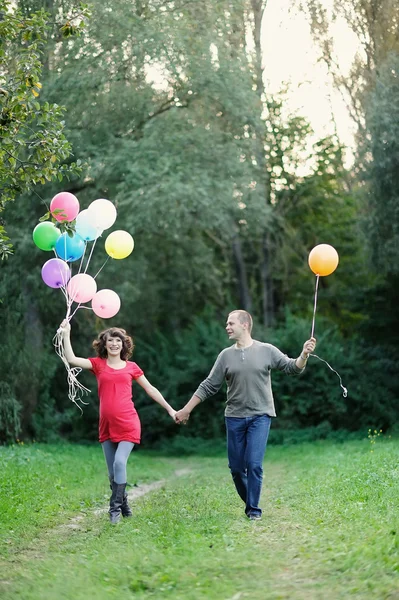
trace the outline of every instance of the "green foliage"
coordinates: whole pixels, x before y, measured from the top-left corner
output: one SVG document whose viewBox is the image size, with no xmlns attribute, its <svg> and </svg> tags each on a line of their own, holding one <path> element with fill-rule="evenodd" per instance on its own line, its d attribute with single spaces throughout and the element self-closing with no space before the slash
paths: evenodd
<svg viewBox="0 0 399 600">
<path fill-rule="evenodd" d="M 362 430 L 354 431 L 350 431 L 343 429 L 334 430 L 328 421 L 325 421 L 314 427 L 302 427 L 299 429 L 281 429 L 277 423 L 271 428 L 268 442 L 268 446 L 285 445 L 291 445 L 316 442 L 323 440 L 328 440 L 334 442 L 343 443 L 352 440 L 357 440 L 364 439 L 364 433 Z"/>
<path fill-rule="evenodd" d="M 50 392 L 51 384 L 57 365 L 56 357 L 51 341 L 55 332 L 51 320 L 56 318 L 57 313 L 61 314 L 62 306 L 61 297 L 52 295 L 49 289 L 43 289 L 40 274 L 42 259 L 38 262 L 39 252 L 32 251 L 33 246 L 30 227 L 26 233 L 31 214 L 29 207 L 22 215 L 16 202 L 8 204 L 7 211 L 9 215 L 16 213 L 18 225 L 11 230 L 17 252 L 11 261 L 3 261 L 0 265 L 0 297 L 2 301 L 0 315 L 0 323 L 4 347 L 13 348 L 12 352 L 4 353 L 0 369 L 0 379 L 11 388 L 15 397 L 22 407 L 21 416 L 22 438 L 36 438 L 36 433 L 32 421 L 36 408 L 40 405 L 40 410 L 45 411 L 48 402 L 48 413 L 53 414 L 53 396 Z M 43 323 L 43 315 L 47 315 L 51 321 Z"/>
<path fill-rule="evenodd" d="M 153 4 L 151 8 L 119 1 L 112 4 L 112 12 L 104 2 L 95 2 L 87 33 L 53 54 L 52 70 L 48 74 L 46 93 L 49 101 L 67 104 L 75 118 L 68 120 L 68 135 L 78 156 L 90 162 L 89 172 L 79 184 L 83 208 L 95 195 L 112 198 L 117 204 L 119 217 L 136 239 L 136 256 L 129 281 L 123 276 L 123 267 L 114 266 L 113 281 L 123 286 L 125 315 L 135 314 L 135 323 L 157 330 L 171 313 L 178 326 L 187 324 L 187 316 L 202 311 L 207 301 L 222 307 L 230 298 L 235 276 L 231 247 L 233 238 L 242 234 L 243 220 L 248 221 L 252 236 L 259 236 L 268 217 L 264 197 L 253 184 L 256 171 L 253 162 L 256 129 L 261 125 L 259 100 L 253 89 L 253 77 L 245 50 L 234 36 L 234 28 L 243 9 L 243 2 L 223 2 L 211 7 L 182 2 L 175 6 Z M 249 207 L 246 216 L 244 204 Z"/>
<path fill-rule="evenodd" d="M 21 429 L 20 417 L 21 407 L 14 395 L 12 388 L 7 383 L 1 382 L 0 385 L 0 443 L 15 441 L 20 433 Z"/>
<path fill-rule="evenodd" d="M 126 229 L 135 237 L 135 253 L 125 261 L 108 261 L 104 269 L 103 239 L 98 241 L 88 272 L 97 275 L 98 288 L 113 288 L 122 298 L 122 308 L 112 324 L 123 326 L 137 338 L 135 358 L 147 375 L 177 409 L 183 406 L 209 371 L 218 353 L 226 344 L 224 321 L 227 311 L 243 305 L 244 291 L 257 323 L 265 322 L 265 295 L 273 299 L 274 329 L 256 328 L 257 338 L 274 343 L 295 357 L 309 334 L 313 305 L 314 278 L 307 266 L 308 251 L 318 243 L 331 243 L 341 256 L 338 271 L 320 282 L 316 330 L 321 356 L 342 374 L 350 399 L 343 400 L 337 377 L 323 364 L 312 358 L 303 378 L 275 378 L 276 403 L 279 415 L 276 425 L 290 431 L 302 427 L 314 432 L 325 427 L 351 429 L 364 425 L 390 426 L 397 419 L 395 376 L 397 322 L 387 316 L 396 301 L 395 283 L 388 287 L 367 268 L 364 237 L 359 226 L 361 203 L 351 175 L 343 166 L 343 149 L 333 136 L 320 140 L 309 150 L 310 125 L 297 114 L 285 118 L 285 97 L 261 99 L 255 89 L 256 77 L 245 25 L 251 22 L 252 6 L 246 1 L 143 3 L 95 1 L 84 35 L 71 37 L 62 45 L 62 31 L 69 36 L 87 8 L 74 9 L 75 2 L 20 1 L 1 23 L 35 25 L 37 32 L 26 40 L 4 41 L 3 50 L 11 58 L 4 73 L 10 86 L 18 64 L 19 88 L 27 104 L 25 114 L 19 103 L 21 128 L 7 138 L 10 145 L 30 122 L 29 136 L 40 135 L 39 119 L 49 120 L 57 128 L 57 145 L 64 133 L 74 148 L 77 166 L 87 162 L 88 168 L 73 184 L 83 210 L 95 197 L 111 198 L 119 210 L 115 227 Z M 40 269 L 49 256 L 35 247 L 30 236 L 37 222 L 50 217 L 30 194 L 18 195 L 18 203 L 8 202 L 4 215 L 18 254 L 0 266 L 1 336 L 17 351 L 4 355 L 0 376 L 21 406 L 22 438 L 93 440 L 97 438 L 98 403 L 94 378 L 82 372 L 81 379 L 92 391 L 83 418 L 67 398 L 66 371 L 55 354 L 51 341 L 65 310 L 62 294 L 42 284 Z M 133 391 L 143 421 L 143 446 L 174 439 L 183 446 L 197 443 L 192 438 L 211 440 L 223 438 L 224 391 L 197 408 L 187 428 L 176 429 L 166 414 L 139 389 Z M 76 355 L 88 356 L 96 333 L 108 324 L 84 309 L 73 318 L 72 335 Z M 59 189 L 59 184 L 47 180 L 41 191 L 45 204 Z M 24 77 L 25 61 L 35 75 L 29 86 Z M 58 172 L 63 160 L 52 162 L 51 155 L 45 166 Z M 27 146 L 23 138 L 18 145 L 23 161 Z M 24 169 L 7 169 L 7 176 L 19 173 Z M 71 231 L 73 224 L 61 224 L 59 229 Z M 54 144 L 54 135 L 46 135 L 48 143 Z M 61 118 L 57 110 L 61 105 L 66 109 Z M 29 53 L 22 65 L 21 53 Z M 370 360 L 374 367 L 371 385 Z M 51 16 L 41 10 L 47 6 Z"/>
<path fill-rule="evenodd" d="M 372 267 L 382 275 L 388 276 L 399 273 L 399 176 L 398 172 L 399 156 L 399 51 L 390 53 L 378 71 L 374 88 L 367 97 L 366 121 L 370 132 L 370 136 L 366 144 L 372 158 L 365 174 L 365 178 L 367 185 L 367 211 L 366 216 L 368 238 L 372 252 Z"/>
<path fill-rule="evenodd" d="M 8 0 L 0 0 L 0 135 L 1 139 L 0 158 L 0 189 L 1 195 L 0 212 L 2 212 L 6 203 L 15 200 L 21 193 L 32 190 L 37 185 L 56 180 L 60 181 L 81 172 L 79 164 L 74 162 L 64 163 L 72 154 L 71 146 L 64 133 L 64 117 L 65 109 L 55 103 L 43 102 L 39 99 L 42 89 L 43 53 L 51 27 L 48 14 L 43 10 L 25 13 Z M 0 234 L 0 254 L 3 259 L 13 250 L 9 240 L 2 228 Z M 66 37 L 81 30 L 81 26 L 67 25 L 61 27 L 61 34 Z M 82 4 L 83 15 L 87 17 L 87 6 Z"/>
<path fill-rule="evenodd" d="M 193 437 L 185 434 L 184 429 L 180 433 L 171 438 L 165 438 L 154 445 L 154 449 L 166 456 L 176 456 L 180 457 L 197 455 L 202 456 L 217 456 L 223 454 L 226 450 L 226 443 L 224 438 L 217 438 L 207 439 L 197 436 Z"/>
</svg>

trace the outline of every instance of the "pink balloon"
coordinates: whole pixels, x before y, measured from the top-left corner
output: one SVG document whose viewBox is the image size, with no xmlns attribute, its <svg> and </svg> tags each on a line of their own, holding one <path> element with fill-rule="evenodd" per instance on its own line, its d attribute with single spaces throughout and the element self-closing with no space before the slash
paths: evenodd
<svg viewBox="0 0 399 600">
<path fill-rule="evenodd" d="M 113 291 L 109 289 L 102 289 L 96 293 L 92 300 L 92 308 L 94 313 L 98 316 L 102 318 L 110 318 L 116 315 L 120 309 L 121 303 L 119 296 Z"/>
<path fill-rule="evenodd" d="M 50 204 L 50 211 L 53 217 L 58 221 L 65 221 L 69 222 L 74 220 L 77 216 L 79 212 L 80 205 L 78 199 L 72 194 L 68 192 L 60 192 L 53 197 Z M 54 214 L 54 213 L 57 210 L 63 211 Z"/>
<path fill-rule="evenodd" d="M 89 301 L 93 298 L 96 293 L 97 289 L 97 284 L 93 277 L 87 274 L 82 273 L 76 275 L 71 278 L 67 286 L 67 291 L 70 298 L 74 301 L 78 303 L 84 303 Z"/>
</svg>

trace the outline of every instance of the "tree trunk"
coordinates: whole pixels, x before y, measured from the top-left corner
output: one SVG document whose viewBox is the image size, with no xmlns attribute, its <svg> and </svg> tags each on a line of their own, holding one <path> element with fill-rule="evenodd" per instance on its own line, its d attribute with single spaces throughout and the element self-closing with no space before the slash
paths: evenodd
<svg viewBox="0 0 399 600">
<path fill-rule="evenodd" d="M 21 425 L 22 431 L 21 436 L 29 438 L 32 434 L 32 417 L 39 402 L 40 382 L 40 363 L 43 350 L 43 326 L 35 302 L 28 289 L 24 289 L 24 295 L 27 300 L 26 305 L 27 307 L 25 315 L 25 349 L 27 353 L 31 358 L 27 372 L 15 385 L 16 396 L 22 407 L 21 418 Z"/>
<path fill-rule="evenodd" d="M 275 311 L 272 274 L 270 266 L 271 244 L 271 237 L 267 229 L 264 233 L 261 247 L 260 270 L 263 322 L 266 327 L 270 327 L 274 321 Z M 260 101 L 261 113 L 263 110 L 263 105 L 265 90 L 263 79 L 261 38 L 261 30 L 262 20 L 267 1 L 263 0 L 251 0 L 253 16 L 253 37 L 255 48 L 255 62 L 256 90 Z M 262 192 L 266 204 L 270 206 L 270 178 L 266 162 L 263 144 L 264 129 L 260 129 L 257 138 L 258 142 L 257 147 L 257 159 L 259 174 L 259 181 L 257 182 Z"/>
<path fill-rule="evenodd" d="M 270 238 L 270 234 L 266 231 L 264 234 L 262 244 L 262 259 L 260 271 L 261 275 L 262 303 L 262 313 L 263 323 L 266 327 L 270 327 L 273 323 L 275 315 L 274 293 L 272 276 L 270 270 L 270 249 L 271 245 Z"/>
</svg>

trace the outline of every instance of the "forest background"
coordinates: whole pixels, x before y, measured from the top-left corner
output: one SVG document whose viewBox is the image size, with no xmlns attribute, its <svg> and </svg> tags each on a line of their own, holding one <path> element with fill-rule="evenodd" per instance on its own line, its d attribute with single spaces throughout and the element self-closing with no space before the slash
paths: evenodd
<svg viewBox="0 0 399 600">
<path fill-rule="evenodd" d="M 395 299 L 399 281 L 399 5 L 391 0 L 342 0 L 334 3 L 310 0 L 292 4 L 307 15 L 320 60 L 325 62 L 337 90 L 341 91 L 357 129 L 354 164 L 346 167 L 345 149 L 335 134 L 316 140 L 308 122 L 299 114 L 288 114 L 285 91 L 271 96 L 263 77 L 261 26 L 268 13 L 266 0 L 95 0 L 88 5 L 66 0 L 0 0 L 0 212 L 0 322 L 2 357 L 0 368 L 0 440 L 89 441 L 97 439 L 98 404 L 94 377 L 84 372 L 79 379 L 92 390 L 82 416 L 68 398 L 65 368 L 54 351 L 52 339 L 66 311 L 63 294 L 44 285 L 39 271 L 47 258 L 32 242 L 32 232 L 56 192 L 67 190 L 77 196 L 83 209 L 98 197 L 115 202 L 119 215 L 113 229 L 127 229 L 135 239 L 135 251 L 126 261 L 109 261 L 98 277 L 101 287 L 114 289 L 121 297 L 123 307 L 114 319 L 103 321 L 87 310 L 79 310 L 72 322 L 72 339 L 76 355 L 90 356 L 92 339 L 106 326 L 122 326 L 135 337 L 134 359 L 175 408 L 182 407 L 208 372 L 220 350 L 228 345 L 224 329 L 226 314 L 235 307 L 249 310 L 254 315 L 254 338 L 275 344 L 290 356 L 297 356 L 310 331 L 313 308 L 314 276 L 307 265 L 308 252 L 319 243 L 332 244 L 341 256 L 336 273 L 321 279 L 316 323 L 317 353 L 339 371 L 349 395 L 343 398 L 337 377 L 323 363 L 311 358 L 305 376 L 296 379 L 273 374 L 273 386 L 278 417 L 272 429 L 272 441 L 344 437 L 372 430 L 394 431 L 399 416 L 398 391 L 399 326 Z M 224 390 L 195 410 L 187 428 L 177 428 L 155 403 L 135 389 L 135 402 L 143 423 L 143 447 L 169 446 L 179 451 L 223 439 Z M 360 42 L 349 73 L 343 74 L 336 59 L 336 40 L 331 32 L 336 18 L 344 19 Z M 90 262 L 94 273 L 101 268 L 104 258 L 100 242 Z"/>
</svg>

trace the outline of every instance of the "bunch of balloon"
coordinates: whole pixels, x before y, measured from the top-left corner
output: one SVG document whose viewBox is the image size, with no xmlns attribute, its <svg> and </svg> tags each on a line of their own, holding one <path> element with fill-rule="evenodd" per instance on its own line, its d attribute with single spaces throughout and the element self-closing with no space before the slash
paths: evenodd
<svg viewBox="0 0 399 600">
<path fill-rule="evenodd" d="M 37 247 L 45 251 L 53 251 L 55 255 L 43 265 L 41 273 L 44 283 L 52 288 L 59 288 L 65 296 L 66 304 L 66 320 L 70 321 L 79 308 L 91 309 L 100 318 L 112 318 L 120 311 L 121 302 L 117 293 L 109 289 L 98 290 L 96 278 L 109 258 L 122 259 L 130 255 L 134 247 L 133 237 L 126 231 L 118 230 L 108 235 L 105 242 L 105 248 L 108 258 L 94 277 L 87 272 L 98 238 L 116 222 L 117 212 L 113 203 L 105 199 L 94 200 L 86 209 L 81 211 L 78 199 L 70 192 L 59 192 L 50 202 L 50 212 L 55 222 L 45 221 L 38 224 L 33 231 L 33 240 Z M 69 397 L 75 404 L 80 392 L 88 392 L 87 388 L 81 385 L 76 378 L 81 369 L 70 368 L 65 357 L 62 334 L 58 330 L 53 341 L 57 353 L 64 363 L 68 373 Z M 72 263 L 81 260 L 76 274 L 72 276 Z M 85 254 L 90 243 L 92 244 L 84 267 Z M 72 312 L 73 302 L 77 305 Z M 81 306 L 91 302 L 91 306 Z M 62 228 L 66 229 L 63 233 Z"/>
<path fill-rule="evenodd" d="M 55 223 L 49 221 L 45 221 L 38 224 L 33 231 L 33 240 L 37 247 L 45 251 L 53 251 L 56 257 L 50 259 L 43 265 L 41 273 L 44 283 L 50 287 L 64 290 L 71 276 L 71 270 L 67 261 L 77 260 L 83 254 L 84 248 L 84 242 L 79 238 L 74 236 L 70 239 L 67 233 L 62 233 Z M 67 222 L 73 222 L 79 213 L 79 201 L 74 195 L 68 192 L 61 192 L 52 199 L 50 205 L 50 212 L 57 224 Z"/>
<path fill-rule="evenodd" d="M 313 318 L 312 322 L 311 337 L 314 337 L 315 320 L 319 280 L 320 276 L 327 276 L 333 273 L 337 268 L 339 261 L 339 257 L 335 248 L 327 244 L 319 244 L 313 248 L 309 254 L 308 261 L 311 270 L 316 276 L 316 280 L 314 302 Z"/>
</svg>

